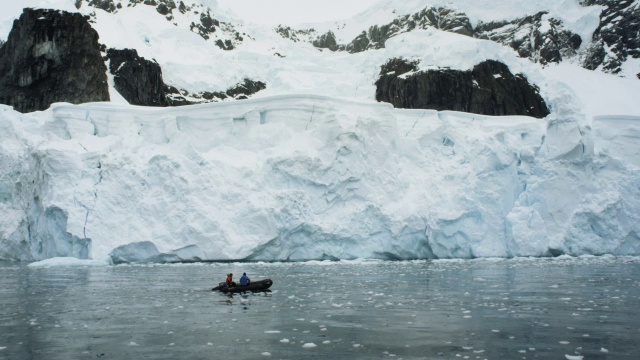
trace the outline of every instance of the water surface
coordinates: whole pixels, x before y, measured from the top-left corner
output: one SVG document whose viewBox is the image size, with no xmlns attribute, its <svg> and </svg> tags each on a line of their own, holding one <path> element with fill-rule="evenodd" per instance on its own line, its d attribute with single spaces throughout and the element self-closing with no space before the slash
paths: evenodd
<svg viewBox="0 0 640 360">
<path fill-rule="evenodd" d="M 563 359 L 580 355 L 587 359 L 640 359 L 640 258 L 564 258 L 557 259 L 385 262 L 338 262 L 222 264 L 140 265 L 103 267 L 33 268 L 11 263 L 0 264 L 0 359 L 219 359 L 381 358 L 426 359 Z M 231 271 L 238 277 L 245 270 L 252 279 L 271 278 L 274 282 L 271 293 L 227 296 L 209 291 Z"/>
</svg>

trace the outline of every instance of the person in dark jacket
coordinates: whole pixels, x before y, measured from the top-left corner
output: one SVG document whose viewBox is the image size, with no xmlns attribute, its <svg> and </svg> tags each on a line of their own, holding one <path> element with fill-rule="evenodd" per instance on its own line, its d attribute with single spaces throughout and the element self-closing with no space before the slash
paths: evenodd
<svg viewBox="0 0 640 360">
<path fill-rule="evenodd" d="M 249 277 L 245 274 L 247 273 L 245 272 L 240 279 L 240 286 L 245 286 L 249 285 L 250 281 Z"/>
</svg>

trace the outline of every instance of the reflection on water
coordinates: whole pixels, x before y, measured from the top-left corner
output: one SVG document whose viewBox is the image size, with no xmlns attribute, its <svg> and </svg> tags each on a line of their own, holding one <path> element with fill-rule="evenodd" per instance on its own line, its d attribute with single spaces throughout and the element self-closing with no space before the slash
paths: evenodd
<svg viewBox="0 0 640 360">
<path fill-rule="evenodd" d="M 384 262 L 326 262 L 267 264 L 207 264 L 34 269 L 10 263 L 0 264 L 0 359 L 133 359 L 149 357 L 154 359 L 271 358 L 283 359 L 330 358 L 523 359 L 563 359 L 567 356 L 582 356 L 586 359 L 638 359 L 640 338 L 640 258 L 565 259 Z M 273 292 L 230 296 L 209 291 L 230 272 L 240 274 L 245 271 L 255 280 L 269 278 L 274 279 Z"/>
</svg>

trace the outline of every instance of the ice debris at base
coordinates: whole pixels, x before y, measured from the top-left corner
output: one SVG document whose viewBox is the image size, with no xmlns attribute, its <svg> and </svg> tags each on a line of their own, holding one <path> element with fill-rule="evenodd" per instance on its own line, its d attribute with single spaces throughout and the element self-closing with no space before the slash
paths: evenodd
<svg viewBox="0 0 640 360">
<path fill-rule="evenodd" d="M 565 358 L 568 360 L 583 360 L 584 356 L 578 355 L 566 355 L 565 353 Z"/>
<path fill-rule="evenodd" d="M 169 253 L 160 253 L 154 243 L 149 241 L 144 241 L 126 244 L 119 246 L 112 251 L 109 255 L 110 259 L 114 264 L 129 263 L 159 263 L 172 262 L 199 261 L 205 258 L 204 254 L 200 248 L 196 245 L 190 245 L 174 250 Z"/>
<path fill-rule="evenodd" d="M 65 267 L 88 266 L 103 266 L 111 264 L 109 261 L 99 260 L 95 260 L 79 259 L 71 257 L 55 257 L 31 263 L 27 266 L 34 268 L 53 267 Z"/>
<path fill-rule="evenodd" d="M 640 255 L 640 145 L 640 116 L 597 116 L 592 120 L 581 117 L 572 100 L 558 97 L 555 112 L 544 120 L 522 117 L 491 117 L 447 111 L 398 110 L 384 104 L 348 101 L 318 96 L 293 95 L 177 108 L 157 109 L 109 104 L 57 105 L 46 111 L 23 115 L 0 106 L 0 209 L 0 259 L 31 260 L 68 256 L 125 262 L 157 262 L 220 259 L 274 260 L 379 258 L 402 259 L 580 255 Z"/>
</svg>

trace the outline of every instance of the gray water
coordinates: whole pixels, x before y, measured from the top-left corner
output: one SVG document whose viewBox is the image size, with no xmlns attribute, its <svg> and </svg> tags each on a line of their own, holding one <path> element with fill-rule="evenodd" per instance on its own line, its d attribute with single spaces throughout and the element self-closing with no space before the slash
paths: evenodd
<svg viewBox="0 0 640 360">
<path fill-rule="evenodd" d="M 625 359 L 640 359 L 640 260 L 636 258 L 565 259 L 385 262 L 381 261 L 354 263 L 339 262 L 163 265 L 140 266 L 30 268 L 20 264 L 0 264 L 0 359 L 298 359 L 302 358 L 489 359 Z M 271 278 L 274 282 L 271 293 L 227 296 L 209 291 L 231 271 L 238 277 L 244 270 L 255 280 Z"/>
</svg>

